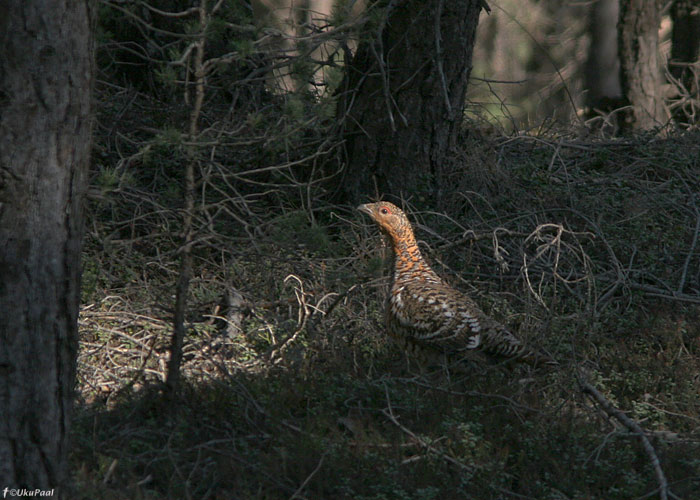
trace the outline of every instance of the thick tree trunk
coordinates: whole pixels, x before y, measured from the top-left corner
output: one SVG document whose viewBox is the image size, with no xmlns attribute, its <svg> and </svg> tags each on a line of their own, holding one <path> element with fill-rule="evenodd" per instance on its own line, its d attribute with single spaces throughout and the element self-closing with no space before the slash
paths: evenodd
<svg viewBox="0 0 700 500">
<path fill-rule="evenodd" d="M 7 0 L 0 7 L 0 408 L 0 488 L 54 489 L 54 499 L 59 497 L 66 480 L 67 443 L 77 342 L 82 214 L 81 206 L 89 158 L 91 129 L 90 106 L 92 79 L 92 38 L 88 0 Z"/>
<path fill-rule="evenodd" d="M 618 35 L 620 66 L 620 79 L 624 96 L 631 105 L 629 111 L 625 113 L 620 126 L 625 133 L 634 130 L 646 130 L 666 124 L 669 116 L 664 105 L 663 82 L 659 50 L 658 32 L 660 24 L 660 0 L 628 0 L 620 2 L 620 15 L 618 27 Z"/>
<path fill-rule="evenodd" d="M 362 41 L 348 68 L 343 97 L 340 101 L 338 115 L 345 127 L 347 162 L 342 188 L 345 198 L 356 201 L 375 195 L 392 195 L 396 197 L 409 192 L 427 192 L 434 194 L 440 185 L 441 169 L 449 150 L 454 144 L 463 117 L 465 93 L 470 72 L 475 34 L 482 2 L 475 0 L 448 1 L 444 0 L 389 2 L 373 39 Z"/>
</svg>

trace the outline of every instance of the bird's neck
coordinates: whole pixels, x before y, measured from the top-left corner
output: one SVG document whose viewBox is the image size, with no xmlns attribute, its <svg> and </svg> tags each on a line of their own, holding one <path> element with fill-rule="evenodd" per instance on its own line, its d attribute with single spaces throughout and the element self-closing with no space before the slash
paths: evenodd
<svg viewBox="0 0 700 500">
<path fill-rule="evenodd" d="M 401 234 L 391 234 L 394 257 L 394 277 L 397 278 L 404 275 L 418 273 L 433 273 L 430 268 L 424 260 L 422 256 L 412 231 L 405 231 Z"/>
</svg>

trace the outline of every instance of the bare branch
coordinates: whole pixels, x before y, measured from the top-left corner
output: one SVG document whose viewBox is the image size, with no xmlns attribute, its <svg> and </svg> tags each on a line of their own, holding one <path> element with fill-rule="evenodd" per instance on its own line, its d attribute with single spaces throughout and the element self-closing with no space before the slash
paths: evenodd
<svg viewBox="0 0 700 500">
<path fill-rule="evenodd" d="M 639 437 L 654 469 L 657 481 L 659 485 L 659 492 L 661 500 L 667 500 L 670 493 L 667 480 L 660 463 L 657 453 L 643 430 L 639 424 L 614 406 L 606 397 L 584 378 L 580 378 L 579 383 L 583 392 L 589 394 L 609 416 L 615 418 L 632 432 Z"/>
</svg>

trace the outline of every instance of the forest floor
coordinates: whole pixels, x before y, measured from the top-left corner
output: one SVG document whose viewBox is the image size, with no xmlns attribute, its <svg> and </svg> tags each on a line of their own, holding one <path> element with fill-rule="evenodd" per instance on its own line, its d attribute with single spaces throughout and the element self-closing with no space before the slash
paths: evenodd
<svg viewBox="0 0 700 500">
<path fill-rule="evenodd" d="M 147 202 L 162 187 L 137 180 L 109 179 L 97 171 L 93 177 L 85 249 L 77 391 L 71 460 L 76 499 L 413 499 L 658 499 L 665 480 L 671 498 L 700 499 L 700 135 L 690 133 L 666 138 L 645 137 L 604 141 L 551 135 L 464 139 L 462 151 L 455 151 L 449 185 L 435 198 L 417 196 L 404 201 L 424 252 L 440 276 L 475 299 L 484 310 L 557 358 L 562 365 L 552 372 L 522 366 L 473 366 L 467 374 L 421 371 L 392 344 L 382 329 L 383 299 L 389 282 L 385 245 L 375 226 L 351 206 L 330 205 L 299 190 L 297 204 L 291 196 L 253 206 L 255 226 L 215 225 L 196 242 L 183 357 L 183 388 L 174 401 L 162 396 L 170 341 L 180 233 L 173 217 L 178 203 L 152 205 Z M 581 387 L 586 382 L 613 407 L 607 409 Z M 614 415 L 623 411 L 642 433 Z"/>
</svg>

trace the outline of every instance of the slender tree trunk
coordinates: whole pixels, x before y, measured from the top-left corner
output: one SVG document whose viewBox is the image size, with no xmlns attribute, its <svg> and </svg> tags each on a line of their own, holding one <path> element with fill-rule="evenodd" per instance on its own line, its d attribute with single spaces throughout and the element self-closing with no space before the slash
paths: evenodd
<svg viewBox="0 0 700 500">
<path fill-rule="evenodd" d="M 347 69 L 348 73 L 339 103 L 338 116 L 343 122 L 346 141 L 347 165 L 341 185 L 346 199 L 357 201 L 375 195 L 392 195 L 398 197 L 403 193 L 424 191 L 432 195 L 439 193 L 442 169 L 448 153 L 454 144 L 463 118 L 464 103 L 477 24 L 482 3 L 478 0 L 389 1 L 372 38 L 361 42 Z"/>
<path fill-rule="evenodd" d="M 173 336 L 171 340 L 170 357 L 167 373 L 166 386 L 171 397 L 179 390 L 180 382 L 180 373 L 184 340 L 187 331 L 186 324 L 187 300 L 192 271 L 192 250 L 194 230 L 193 223 L 195 208 L 195 168 L 197 164 L 196 146 L 192 145 L 189 150 L 188 161 L 185 167 L 183 193 L 183 242 L 180 252 L 180 264 L 178 281 L 176 287 L 176 296 L 173 323 Z M 206 72 L 204 65 L 205 45 L 206 40 L 205 36 L 208 19 L 207 0 L 200 0 L 199 11 L 199 19 L 200 35 L 195 44 L 195 49 L 193 65 L 194 81 L 194 99 L 190 113 L 188 139 L 191 144 L 195 144 L 198 139 L 199 131 L 199 121 L 205 94 Z"/>
<path fill-rule="evenodd" d="M 697 123 L 697 117 L 700 112 L 700 100 L 698 80 L 700 80 L 700 0 L 675 0 L 671 9 L 671 17 L 673 22 L 671 56 L 669 63 L 669 72 L 680 86 L 683 97 L 683 104 L 674 111 L 674 120 L 690 125 Z"/>
<path fill-rule="evenodd" d="M 626 0 L 620 2 L 620 15 L 618 27 L 618 36 L 620 64 L 620 79 L 624 96 L 631 105 L 629 111 L 624 114 L 621 125 L 623 132 L 635 130 L 647 130 L 667 123 L 668 114 L 664 105 L 663 82 L 659 50 L 658 30 L 660 25 L 660 14 L 661 0 Z"/>
<path fill-rule="evenodd" d="M 605 109 L 608 102 L 613 102 L 621 98 L 620 74 L 617 47 L 617 24 L 619 9 L 618 0 L 598 0 L 591 7 L 588 26 L 591 41 L 585 68 L 585 76 L 587 93 L 586 97 L 587 105 L 592 108 Z"/>
<path fill-rule="evenodd" d="M 77 345 L 77 319 L 79 302 L 82 201 L 89 158 L 91 129 L 90 104 L 93 73 L 92 58 L 93 49 L 89 0 L 6 0 L 0 4 L 0 409 L 0 488 L 55 489 L 53 498 L 65 497 L 67 448 Z"/>
</svg>

